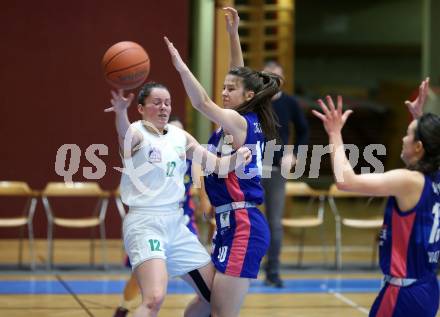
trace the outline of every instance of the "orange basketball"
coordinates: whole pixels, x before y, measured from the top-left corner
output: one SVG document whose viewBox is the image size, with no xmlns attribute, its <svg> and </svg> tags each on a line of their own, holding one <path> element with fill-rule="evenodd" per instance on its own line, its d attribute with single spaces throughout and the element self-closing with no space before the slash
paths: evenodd
<svg viewBox="0 0 440 317">
<path fill-rule="evenodd" d="M 106 51 L 102 59 L 102 66 L 105 78 L 109 84 L 116 88 L 127 90 L 138 87 L 143 84 L 148 76 L 150 69 L 150 61 L 147 52 L 137 43 L 128 41 L 124 41 L 115 44 Z"/>
</svg>

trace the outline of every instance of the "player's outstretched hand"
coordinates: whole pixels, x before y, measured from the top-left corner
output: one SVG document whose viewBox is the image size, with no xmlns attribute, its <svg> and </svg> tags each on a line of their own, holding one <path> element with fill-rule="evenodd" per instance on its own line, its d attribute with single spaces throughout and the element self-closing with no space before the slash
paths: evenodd
<svg viewBox="0 0 440 317">
<path fill-rule="evenodd" d="M 223 10 L 225 11 L 226 27 L 227 32 L 231 35 L 239 34 L 238 33 L 238 28 L 240 19 L 237 10 L 231 7 L 224 7 Z"/>
<path fill-rule="evenodd" d="M 173 64 L 178 72 L 184 71 L 188 69 L 187 65 L 184 63 L 178 51 L 174 46 L 172 42 L 170 42 L 168 38 L 165 35 L 164 40 L 168 48 L 172 61 Z"/>
<path fill-rule="evenodd" d="M 419 93 L 417 98 L 413 101 L 405 101 L 405 104 L 412 115 L 413 119 L 416 119 L 423 115 L 423 108 L 425 104 L 429 91 L 429 77 L 428 77 L 424 80 L 423 80 L 419 87 Z"/>
<path fill-rule="evenodd" d="M 112 97 L 110 101 L 112 105 L 111 107 L 105 109 L 104 112 L 120 112 L 126 110 L 130 105 L 134 98 L 134 94 L 130 93 L 126 98 L 124 95 L 124 91 L 121 89 L 119 89 L 118 92 L 112 91 L 114 90 L 111 91 Z"/>
<path fill-rule="evenodd" d="M 326 95 L 326 99 L 327 105 L 321 98 L 317 101 L 323 112 L 323 113 L 319 112 L 315 110 L 312 110 L 313 114 L 317 117 L 322 121 L 327 134 L 340 133 L 349 115 L 354 111 L 350 110 L 346 110 L 345 112 L 342 112 L 343 102 L 341 95 L 337 97 L 337 106 L 336 108 L 331 97 Z"/>
</svg>

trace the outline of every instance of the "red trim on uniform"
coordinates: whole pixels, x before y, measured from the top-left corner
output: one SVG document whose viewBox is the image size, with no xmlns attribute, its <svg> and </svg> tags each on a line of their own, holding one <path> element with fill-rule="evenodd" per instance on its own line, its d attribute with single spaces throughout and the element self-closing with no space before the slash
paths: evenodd
<svg viewBox="0 0 440 317">
<path fill-rule="evenodd" d="M 250 234 L 250 230 L 251 226 L 249 217 L 247 209 L 238 209 L 234 211 L 235 215 L 235 220 L 236 226 L 233 239 L 232 240 L 232 244 L 225 273 L 225 274 L 235 276 L 240 276 L 247 251 Z"/>
<path fill-rule="evenodd" d="M 407 273 L 407 257 L 409 242 L 415 218 L 416 214 L 415 212 L 404 216 L 400 216 L 395 209 L 393 209 L 392 216 L 392 237 L 391 260 L 390 275 L 396 277 L 406 277 Z"/>
<path fill-rule="evenodd" d="M 381 303 L 377 312 L 376 317 L 391 317 L 393 314 L 396 305 L 397 299 L 400 289 L 400 287 L 392 285 L 389 285 L 385 292 L 381 301 Z"/>
<path fill-rule="evenodd" d="M 225 180 L 225 184 L 228 191 L 233 201 L 242 201 L 246 200 L 244 194 L 239 185 L 238 179 L 236 174 L 234 173 L 236 172 L 230 172 Z"/>
<path fill-rule="evenodd" d="M 188 204 L 189 208 L 193 209 L 194 211 L 196 207 L 194 202 L 192 198 L 190 198 Z"/>
</svg>

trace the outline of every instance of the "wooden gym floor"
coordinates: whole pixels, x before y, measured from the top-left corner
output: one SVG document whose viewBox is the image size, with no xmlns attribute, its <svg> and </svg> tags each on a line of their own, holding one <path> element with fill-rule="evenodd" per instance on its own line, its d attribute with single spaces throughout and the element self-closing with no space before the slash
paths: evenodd
<svg viewBox="0 0 440 317">
<path fill-rule="evenodd" d="M 307 229 L 305 237 L 305 249 L 302 266 L 298 266 L 298 231 L 285 229 L 282 253 L 282 277 L 285 281 L 285 288 L 279 289 L 263 286 L 263 273 L 258 280 L 252 282 L 250 290 L 245 300 L 240 316 L 245 317 L 271 316 L 276 317 L 288 316 L 303 317 L 345 317 L 368 316 L 369 309 L 380 287 L 381 274 L 376 265 L 372 268 L 372 250 L 375 233 L 367 230 L 343 229 L 343 270 L 336 270 L 334 264 L 334 220 L 326 205 L 324 240 L 326 248 L 322 249 L 321 228 Z M 27 268 L 17 269 L 18 240 L 8 240 L 2 239 L 0 243 L 0 316 L 25 317 L 60 317 L 81 316 L 112 317 L 115 308 L 120 302 L 122 291 L 130 272 L 122 265 L 124 254 L 120 240 L 108 240 L 108 260 L 111 269 L 104 271 L 100 267 L 91 268 L 89 264 L 90 257 L 89 240 L 56 240 L 54 255 L 55 269 L 46 272 L 45 265 L 47 250 L 45 240 L 36 240 L 37 270 L 31 271 Z M 184 308 L 192 297 L 192 290 L 179 280 L 173 280 L 169 282 L 168 294 L 159 316 L 169 317 L 182 316 Z M 286 206 L 286 216 L 301 208 L 299 204 L 294 205 L 288 200 Z M 25 240 L 23 256 L 23 262 L 28 264 L 29 254 Z M 100 244 L 97 240 L 96 255 L 96 263 L 101 263 Z M 202 226 L 202 239 L 206 243 L 207 228 Z M 352 204 L 343 209 L 353 211 Z"/>
<path fill-rule="evenodd" d="M 18 243 L 14 240 L 0 240 L 2 270 L 0 270 L 0 316 L 28 317 L 31 313 L 32 317 L 103 316 L 112 316 L 114 310 L 120 301 L 122 289 L 130 273 L 119 265 L 123 256 L 120 240 L 109 240 L 109 254 L 110 270 L 106 271 L 99 268 L 92 269 L 86 267 L 89 260 L 89 242 L 85 240 L 56 240 L 55 262 L 58 266 L 53 271 L 46 271 L 44 267 L 45 253 L 45 240 L 37 240 L 37 252 L 38 266 L 36 272 L 25 268 L 19 270 L 13 265 L 17 258 Z M 321 247 L 316 246 L 306 247 L 303 268 L 296 268 L 297 248 L 286 246 L 283 250 L 283 276 L 285 287 L 280 289 L 264 286 L 262 281 L 263 275 L 252 283 L 240 315 L 244 317 L 273 316 L 336 317 L 346 317 L 367 316 L 369 308 L 379 290 L 381 273 L 375 268 L 371 269 L 371 247 L 347 247 L 344 251 L 344 268 L 340 271 L 335 270 L 332 262 L 333 256 L 331 247 L 327 249 L 327 266 L 322 263 Z M 183 316 L 183 309 L 193 296 L 191 289 L 179 280 L 172 280 L 169 285 L 168 294 L 159 316 Z M 28 261 L 28 251 L 24 249 L 24 262 Z M 98 247 L 97 252 L 97 263 L 100 261 Z"/>
</svg>

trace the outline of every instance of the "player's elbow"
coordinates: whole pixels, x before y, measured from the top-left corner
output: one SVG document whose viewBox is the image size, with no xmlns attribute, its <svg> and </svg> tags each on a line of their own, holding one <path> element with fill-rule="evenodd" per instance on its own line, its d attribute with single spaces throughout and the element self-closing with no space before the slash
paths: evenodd
<svg viewBox="0 0 440 317">
<path fill-rule="evenodd" d="M 347 182 L 343 181 L 337 181 L 336 184 L 337 189 L 343 191 L 350 191 L 351 187 Z"/>
<path fill-rule="evenodd" d="M 358 175 L 354 174 L 345 175 L 344 179 L 338 180 L 336 182 L 336 186 L 338 190 L 352 192 L 356 192 L 361 191 L 362 187 L 362 181 L 360 180 Z"/>
</svg>

